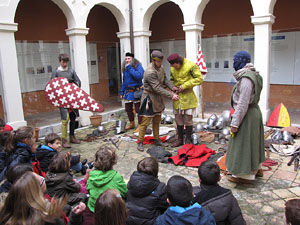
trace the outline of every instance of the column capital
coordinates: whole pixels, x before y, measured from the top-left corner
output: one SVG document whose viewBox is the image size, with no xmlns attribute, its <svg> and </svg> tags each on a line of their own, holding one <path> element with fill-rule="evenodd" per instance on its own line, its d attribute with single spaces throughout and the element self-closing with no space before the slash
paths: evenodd
<svg viewBox="0 0 300 225">
<path fill-rule="evenodd" d="M 16 23 L 0 23 L 0 31 L 3 32 L 16 32 L 18 29 L 18 24 Z"/>
<path fill-rule="evenodd" d="M 65 30 L 67 35 L 68 36 L 81 35 L 86 36 L 88 34 L 89 28 L 70 28 Z"/>
<path fill-rule="evenodd" d="M 185 31 L 198 31 L 200 32 L 204 30 L 204 24 L 200 24 L 196 23 L 194 24 L 182 24 L 184 32 Z"/>
<path fill-rule="evenodd" d="M 152 32 L 148 30 L 149 31 L 142 30 L 140 31 L 134 31 L 134 37 L 142 37 L 142 36 L 146 37 L 150 37 L 152 33 Z"/>
<path fill-rule="evenodd" d="M 117 32 L 117 37 L 121 39 L 124 38 L 130 38 L 130 32 L 128 31 L 124 31 L 126 32 Z"/>
<path fill-rule="evenodd" d="M 263 24 L 273 24 L 275 20 L 275 16 L 271 15 L 273 14 L 267 14 L 269 15 L 257 16 L 251 16 L 251 20 L 252 24 L 256 25 Z"/>
</svg>

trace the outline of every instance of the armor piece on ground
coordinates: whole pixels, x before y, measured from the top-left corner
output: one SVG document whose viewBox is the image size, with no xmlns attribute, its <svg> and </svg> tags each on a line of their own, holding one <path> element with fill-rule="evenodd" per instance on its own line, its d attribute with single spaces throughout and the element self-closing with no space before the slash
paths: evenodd
<svg viewBox="0 0 300 225">
<path fill-rule="evenodd" d="M 292 144 L 293 142 L 294 144 L 294 139 L 288 131 L 283 131 L 283 139 L 284 141 Z"/>
<path fill-rule="evenodd" d="M 97 128 L 100 133 L 105 133 L 106 132 L 106 128 L 105 127 L 100 125 L 101 126 L 97 126 L 99 127 Z"/>
<path fill-rule="evenodd" d="M 220 140 L 220 144 L 226 144 L 226 140 L 225 137 L 222 137 Z"/>
<path fill-rule="evenodd" d="M 226 123 L 226 125 L 229 125 L 230 121 L 230 110 L 224 110 L 221 116 L 222 117 L 223 117 Z"/>
<path fill-rule="evenodd" d="M 225 136 L 229 135 L 230 134 L 230 130 L 226 128 L 223 128 L 222 130 L 222 134 Z"/>
<path fill-rule="evenodd" d="M 168 114 L 164 120 L 165 123 L 168 124 L 173 124 L 173 118 L 170 116 Z"/>
<path fill-rule="evenodd" d="M 204 130 L 204 126 L 200 123 L 198 123 L 195 127 L 195 131 L 196 133 L 200 132 Z"/>
<path fill-rule="evenodd" d="M 194 134 L 191 135 L 191 140 L 192 144 L 196 145 L 201 143 L 200 142 L 198 135 L 194 133 Z"/>
<path fill-rule="evenodd" d="M 215 135 L 214 142 L 215 144 L 219 144 L 220 142 L 220 140 L 219 136 L 220 136 L 217 132 Z"/>
<path fill-rule="evenodd" d="M 161 124 L 164 124 L 165 122 L 165 118 L 168 116 L 165 114 L 161 114 Z"/>
<path fill-rule="evenodd" d="M 120 134 L 125 132 L 126 122 L 127 121 L 117 120 L 116 123 L 115 134 Z"/>
<path fill-rule="evenodd" d="M 206 125 L 203 125 L 204 130 L 208 130 L 209 127 L 208 124 L 204 124 Z"/>
<path fill-rule="evenodd" d="M 273 140 L 282 140 L 283 139 L 283 135 L 281 131 L 279 130 L 277 130 L 272 137 Z"/>
<path fill-rule="evenodd" d="M 216 114 L 212 114 L 207 121 L 207 124 L 209 128 L 210 128 L 214 127 L 218 119 L 217 115 Z"/>
<path fill-rule="evenodd" d="M 220 116 L 217 121 L 215 125 L 217 129 L 221 129 L 220 130 L 224 128 L 225 126 L 226 128 L 226 123 L 225 119 L 221 116 Z"/>
</svg>

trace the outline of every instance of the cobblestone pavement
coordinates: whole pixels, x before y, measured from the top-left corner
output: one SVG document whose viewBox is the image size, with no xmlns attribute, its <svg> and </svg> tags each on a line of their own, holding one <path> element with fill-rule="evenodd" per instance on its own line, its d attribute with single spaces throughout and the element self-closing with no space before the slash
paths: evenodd
<svg viewBox="0 0 300 225">
<path fill-rule="evenodd" d="M 220 180 L 220 185 L 225 187 L 231 189 L 234 195 L 237 199 L 244 215 L 249 224 L 255 224 L 259 225 L 270 224 L 275 225 L 283 224 L 284 208 L 285 202 L 290 199 L 300 197 L 300 172 L 295 172 L 293 166 L 287 166 L 290 157 L 280 156 L 271 152 L 269 158 L 279 163 L 277 166 L 272 166 L 270 171 L 264 171 L 264 177 L 258 178 L 255 184 L 250 184 L 244 185 L 231 183 L 224 177 Z M 150 156 L 145 152 L 140 152 L 136 150 L 137 145 L 135 142 L 119 141 L 117 144 L 118 161 L 114 168 L 123 176 L 127 183 L 131 174 L 136 170 L 137 162 L 145 157 Z M 108 138 L 124 136 L 124 134 L 118 136 L 114 135 L 114 130 L 115 122 L 110 122 L 104 125 L 110 132 L 106 135 L 91 142 L 83 142 L 79 145 L 73 144 L 71 151 L 73 154 L 77 152 L 82 155 L 81 159 L 88 158 L 88 161 L 93 161 L 95 152 L 103 145 L 109 145 L 114 146 Z M 197 172 L 197 168 L 192 168 L 181 166 L 176 166 L 172 164 L 167 164 L 159 163 L 159 178 L 162 182 L 166 182 L 172 175 L 181 175 L 190 180 L 194 186 L 199 185 Z M 89 128 L 78 130 L 76 134 L 78 138 L 83 139 L 96 128 L 90 127 Z M 220 146 L 213 143 L 205 143 L 210 148 L 217 150 Z M 128 118 L 123 114 L 121 114 L 116 117 L 125 121 Z M 174 156 L 176 149 L 167 148 Z M 152 147 L 151 145 L 145 145 L 145 149 Z M 131 130 L 125 134 L 134 134 Z M 264 166 L 263 170 L 268 170 Z M 67 152 L 67 149 L 62 150 Z"/>
</svg>

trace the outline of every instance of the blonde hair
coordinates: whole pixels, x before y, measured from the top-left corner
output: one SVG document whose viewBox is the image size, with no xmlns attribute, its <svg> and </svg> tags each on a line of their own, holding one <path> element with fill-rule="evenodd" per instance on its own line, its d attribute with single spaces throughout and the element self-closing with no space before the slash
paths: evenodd
<svg viewBox="0 0 300 225">
<path fill-rule="evenodd" d="M 49 204 L 44 197 L 44 194 L 40 186 L 40 184 L 36 176 L 33 172 L 27 172 L 19 178 L 12 186 L 8 195 L 6 199 L 3 207 L 0 212 L 0 224 L 13 225 L 42 224 L 46 221 L 52 221 L 55 219 L 60 217 L 63 209 L 67 201 L 67 197 L 60 199 L 53 200 Z"/>
</svg>

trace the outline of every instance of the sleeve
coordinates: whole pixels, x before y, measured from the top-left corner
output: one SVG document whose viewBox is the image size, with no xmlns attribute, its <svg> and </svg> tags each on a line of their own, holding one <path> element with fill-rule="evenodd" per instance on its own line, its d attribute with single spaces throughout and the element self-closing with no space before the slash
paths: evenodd
<svg viewBox="0 0 300 225">
<path fill-rule="evenodd" d="M 117 179 L 117 183 L 116 181 L 118 187 L 119 188 L 117 188 L 121 195 L 123 199 L 126 199 L 126 195 L 128 190 L 127 187 L 127 185 L 124 180 L 122 176 L 121 177 L 120 173 Z"/>
<path fill-rule="evenodd" d="M 168 91 L 167 90 L 163 88 L 158 79 L 158 77 L 155 73 L 154 71 L 153 73 L 149 74 L 148 79 L 149 85 L 152 87 L 153 91 L 166 97 L 170 98 L 174 97 L 173 96 L 172 92 Z"/>
<path fill-rule="evenodd" d="M 72 74 L 73 78 L 73 79 L 75 83 L 78 87 L 81 87 L 81 81 L 77 75 L 74 69 Z"/>
<path fill-rule="evenodd" d="M 201 72 L 200 73 L 200 68 L 195 64 L 191 69 L 189 72 L 191 76 L 191 79 L 190 79 L 183 84 L 181 85 L 183 89 L 189 89 L 194 87 L 195 86 L 199 85 L 203 82 L 203 78 Z"/>
<path fill-rule="evenodd" d="M 76 214 L 72 211 L 71 210 L 69 217 L 69 221 L 68 225 L 79 225 L 83 224 L 83 218 L 82 214 L 76 215 L 78 214 Z"/>
<path fill-rule="evenodd" d="M 58 77 L 57 76 L 57 68 L 52 72 L 51 79 Z"/>
<path fill-rule="evenodd" d="M 123 71 L 123 81 L 121 86 L 120 95 L 123 96 L 124 95 L 125 87 L 125 81 L 124 83 L 125 78 L 125 74 Z"/>
<path fill-rule="evenodd" d="M 237 201 L 233 195 L 232 196 L 232 207 L 228 217 L 228 220 L 231 225 L 246 225 L 246 223 L 242 215 L 242 213 Z"/>
<path fill-rule="evenodd" d="M 164 80 L 164 84 L 171 90 L 174 86 L 170 80 L 169 81 L 165 75 Z"/>
<path fill-rule="evenodd" d="M 143 79 L 144 70 L 141 65 L 142 64 L 138 64 L 137 69 L 136 67 L 136 71 L 131 65 L 129 65 L 125 68 L 129 71 L 129 73 L 137 82 Z"/>
<path fill-rule="evenodd" d="M 79 183 L 76 183 L 73 179 L 73 178 L 69 173 L 66 177 L 65 186 L 66 190 L 70 191 L 68 192 L 78 193 L 80 191 L 80 187 L 81 187 Z"/>
<path fill-rule="evenodd" d="M 238 128 L 242 122 L 244 117 L 246 114 L 248 110 L 249 105 L 251 96 L 253 89 L 253 85 L 252 81 L 248 78 L 245 77 L 241 79 L 241 82 L 239 87 L 238 87 L 240 91 L 240 95 L 238 99 L 237 106 L 236 106 L 234 114 L 233 113 L 232 118 L 230 126 Z"/>
</svg>

